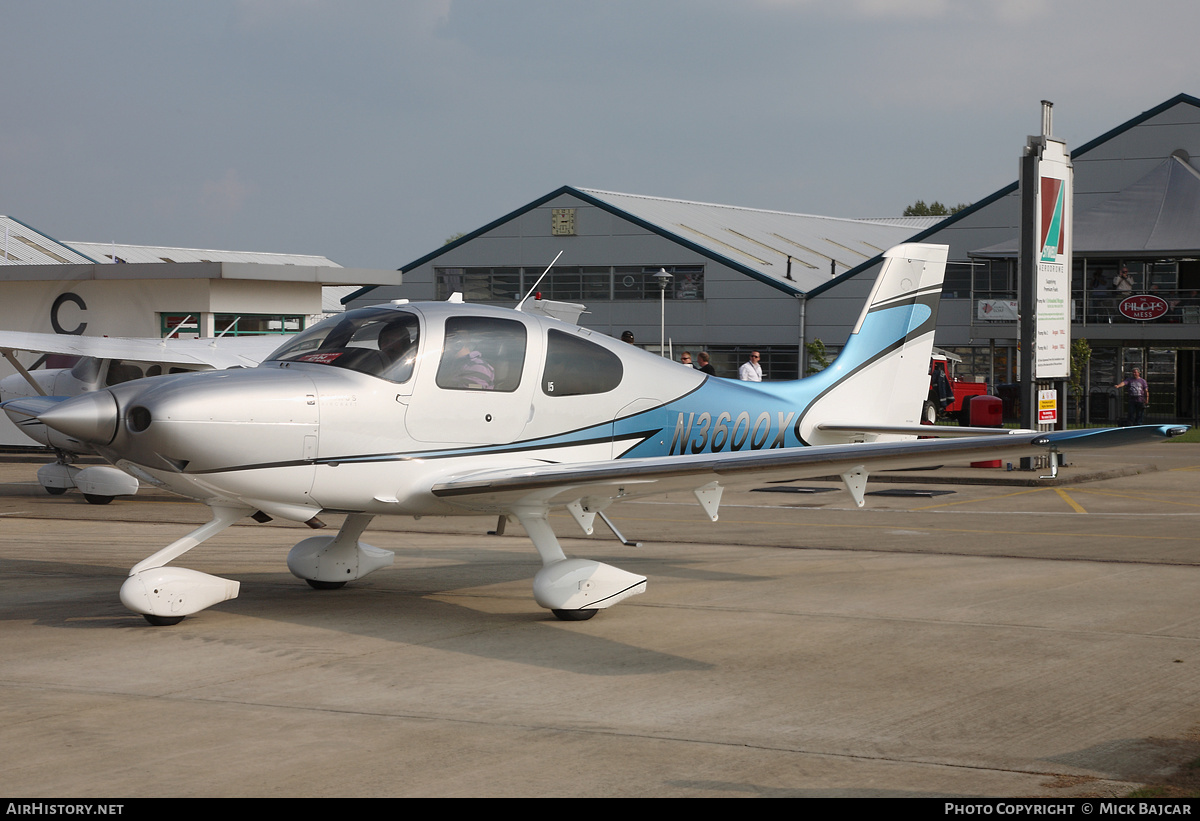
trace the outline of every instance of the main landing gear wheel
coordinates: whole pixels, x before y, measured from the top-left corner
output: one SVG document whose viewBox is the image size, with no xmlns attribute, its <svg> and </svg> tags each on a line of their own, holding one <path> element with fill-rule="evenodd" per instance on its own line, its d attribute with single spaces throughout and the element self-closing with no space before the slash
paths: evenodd
<svg viewBox="0 0 1200 821">
<path fill-rule="evenodd" d="M 183 621 L 185 617 L 183 616 L 167 617 L 148 614 L 143 614 L 148 623 L 155 626 L 173 626 Z"/>
<path fill-rule="evenodd" d="M 309 586 L 317 590 L 334 590 L 339 589 L 345 586 L 346 582 L 333 582 L 310 579 L 305 579 Z"/>
<path fill-rule="evenodd" d="M 48 494 L 55 496 L 65 494 L 68 488 L 58 487 L 46 487 L 45 489 Z"/>
<path fill-rule="evenodd" d="M 90 494 L 83 494 L 85 499 L 89 504 L 98 505 L 106 505 L 113 501 L 114 497 L 110 496 Z"/>
<path fill-rule="evenodd" d="M 565 621 L 585 621 L 594 617 L 599 611 L 595 609 L 553 609 L 552 612 L 558 619 Z"/>
</svg>

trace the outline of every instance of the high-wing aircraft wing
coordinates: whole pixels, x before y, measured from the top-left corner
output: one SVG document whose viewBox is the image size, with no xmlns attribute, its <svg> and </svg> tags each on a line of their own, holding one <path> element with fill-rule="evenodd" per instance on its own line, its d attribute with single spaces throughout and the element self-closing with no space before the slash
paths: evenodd
<svg viewBox="0 0 1200 821">
<path fill-rule="evenodd" d="M 36 353 L 152 362 L 166 365 L 205 366 L 218 369 L 255 366 L 281 343 L 279 336 L 212 338 L 178 338 L 164 339 L 84 336 L 30 332 L 0 331 L 0 352 L 22 351 Z"/>
<path fill-rule="evenodd" d="M 280 336 L 255 336 L 216 338 L 175 338 L 165 339 L 85 336 L 31 332 L 0 331 L 0 353 L 18 373 L 0 379 L 0 400 L 41 396 L 74 396 L 143 377 L 187 371 L 254 367 L 282 343 Z M 16 424 L 20 431 L 36 442 L 56 449 L 59 458 L 38 470 L 39 483 L 53 495 L 78 487 L 90 503 L 103 504 L 118 496 L 136 494 L 138 481 L 126 473 L 107 466 L 76 467 L 72 462 L 75 456 L 94 453 L 90 446 L 47 429 L 34 418 L 24 418 Z M 16 352 L 78 357 L 82 364 L 77 368 L 43 368 L 30 371 L 16 358 Z"/>
</svg>

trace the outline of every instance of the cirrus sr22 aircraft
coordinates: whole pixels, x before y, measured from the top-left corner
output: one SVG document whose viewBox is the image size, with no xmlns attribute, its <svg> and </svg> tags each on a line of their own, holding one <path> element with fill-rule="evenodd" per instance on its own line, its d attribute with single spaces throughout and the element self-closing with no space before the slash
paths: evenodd
<svg viewBox="0 0 1200 821">
<path fill-rule="evenodd" d="M 374 515 L 498 515 L 523 525 L 544 564 L 532 583 L 535 601 L 564 620 L 581 620 L 646 589 L 645 578 L 599 562 L 565 557 L 547 515 L 564 506 L 587 534 L 596 515 L 616 501 L 690 489 L 705 512 L 716 521 L 724 481 L 840 475 L 860 507 L 869 471 L 1045 453 L 1067 443 L 1074 447 L 1122 444 L 1185 430 L 1155 427 L 1047 432 L 938 428 L 937 433 L 964 438 L 915 439 L 936 429 L 917 424 L 928 387 L 928 368 L 948 248 L 909 243 L 890 250 L 858 322 L 836 362 L 817 375 L 791 382 L 746 383 L 713 378 L 595 332 L 529 311 L 446 302 L 373 306 L 334 317 L 290 339 L 256 368 L 158 377 L 120 384 L 63 401 L 50 397 L 12 400 L 3 406 L 12 419 L 31 419 L 86 444 L 137 479 L 201 500 L 211 508 L 212 520 L 133 567 L 121 590 L 122 603 L 154 624 L 170 624 L 238 594 L 238 582 L 167 564 L 244 517 L 280 517 L 322 527 L 320 513 L 348 514 L 337 535 L 305 538 L 288 553 L 288 569 L 317 588 L 339 587 L 392 563 L 392 554 L 359 541 Z"/>
</svg>

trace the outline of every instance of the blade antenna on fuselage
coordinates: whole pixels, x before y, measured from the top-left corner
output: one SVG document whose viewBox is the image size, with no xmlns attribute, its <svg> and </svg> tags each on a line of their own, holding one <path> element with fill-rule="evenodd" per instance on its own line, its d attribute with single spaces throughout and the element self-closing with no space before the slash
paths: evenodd
<svg viewBox="0 0 1200 821">
<path fill-rule="evenodd" d="M 560 251 L 538 279 L 527 293 L 518 303 L 515 309 L 520 313 L 521 307 L 526 300 L 536 291 L 537 287 L 540 283 L 553 267 L 564 251 Z"/>
</svg>

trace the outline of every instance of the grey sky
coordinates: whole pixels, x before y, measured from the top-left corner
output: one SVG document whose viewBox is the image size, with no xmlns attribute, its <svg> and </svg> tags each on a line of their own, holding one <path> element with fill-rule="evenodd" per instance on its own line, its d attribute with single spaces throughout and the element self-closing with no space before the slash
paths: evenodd
<svg viewBox="0 0 1200 821">
<path fill-rule="evenodd" d="M 395 268 L 564 184 L 754 207 L 849 217 L 894 216 L 914 200 L 973 201 L 1014 180 L 1025 136 L 1038 131 L 1041 98 L 1055 101 L 1055 135 L 1075 146 L 1182 92 L 1200 96 L 1200 62 L 1194 55 L 1200 8 L 1193 0 L 1151 0 L 1138 4 L 1108 0 L 739 0 L 536 0 L 360 2 L 355 0 L 0 1 L 6 98 L 0 118 L 0 209 L 60 239 L 322 254 L 346 266 Z"/>
</svg>

